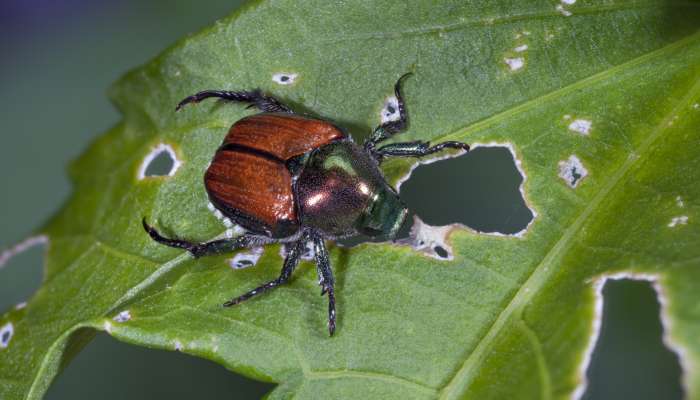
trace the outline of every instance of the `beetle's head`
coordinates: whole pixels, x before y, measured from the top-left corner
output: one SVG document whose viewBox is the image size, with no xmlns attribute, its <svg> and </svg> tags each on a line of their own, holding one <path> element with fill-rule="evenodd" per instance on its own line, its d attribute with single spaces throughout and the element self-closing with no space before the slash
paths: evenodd
<svg viewBox="0 0 700 400">
<path fill-rule="evenodd" d="M 387 186 L 378 190 L 370 201 L 362 215 L 357 222 L 357 228 L 360 233 L 373 237 L 385 237 L 390 240 L 394 238 L 405 221 L 408 210 L 395 191 Z"/>
</svg>

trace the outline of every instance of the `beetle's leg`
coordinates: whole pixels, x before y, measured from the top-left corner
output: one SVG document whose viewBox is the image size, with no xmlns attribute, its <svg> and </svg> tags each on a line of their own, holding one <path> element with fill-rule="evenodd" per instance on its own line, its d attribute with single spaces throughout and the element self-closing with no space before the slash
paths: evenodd
<svg viewBox="0 0 700 400">
<path fill-rule="evenodd" d="M 145 217 L 142 222 L 145 230 L 153 240 L 164 245 L 176 248 L 184 249 L 191 253 L 193 257 L 197 258 L 209 255 L 213 255 L 233 251 L 237 249 L 254 246 L 260 244 L 260 239 L 256 240 L 247 235 L 243 235 L 235 238 L 227 239 L 223 239 L 202 243 L 195 243 L 179 239 L 172 239 L 164 237 L 154 228 L 147 224 Z"/>
<path fill-rule="evenodd" d="M 408 117 L 401 91 L 401 83 L 403 79 L 413 74 L 409 72 L 401 76 L 397 81 L 394 87 L 395 96 L 397 100 L 399 115 L 399 120 L 389 121 L 377 127 L 365 143 L 365 147 L 371 150 L 380 142 L 387 139 L 393 135 L 401 132 L 408 127 Z"/>
<path fill-rule="evenodd" d="M 332 337 L 335 331 L 336 323 L 335 296 L 334 291 L 334 280 L 329 259 L 327 250 L 322 237 L 315 235 L 313 238 L 313 242 L 317 267 L 317 271 L 319 279 L 319 283 L 322 288 L 321 295 L 328 294 L 328 300 L 329 304 L 328 309 L 328 325 L 329 333 Z"/>
<path fill-rule="evenodd" d="M 206 90 L 187 97 L 180 102 L 176 108 L 176 112 L 184 106 L 191 103 L 197 103 L 205 99 L 213 97 L 220 98 L 229 101 L 234 101 L 238 102 L 249 103 L 251 107 L 255 107 L 264 112 L 277 112 L 294 113 L 290 108 L 274 97 L 265 95 L 258 89 L 251 91 L 235 91 L 213 90 Z"/>
<path fill-rule="evenodd" d="M 466 151 L 470 151 L 470 147 L 468 144 L 460 142 L 452 141 L 443 142 L 431 147 L 429 142 L 421 141 L 415 141 L 413 142 L 393 143 L 381 147 L 375 150 L 374 153 L 380 162 L 386 157 L 420 157 L 435 153 L 445 149 L 458 149 Z"/>
<path fill-rule="evenodd" d="M 290 278 L 299 261 L 300 258 L 305 248 L 306 240 L 305 238 L 291 244 L 287 247 L 288 253 L 286 257 L 279 277 L 260 286 L 238 297 L 224 303 L 223 306 L 228 307 L 238 304 L 252 297 L 263 293 L 278 286 L 287 282 Z"/>
</svg>

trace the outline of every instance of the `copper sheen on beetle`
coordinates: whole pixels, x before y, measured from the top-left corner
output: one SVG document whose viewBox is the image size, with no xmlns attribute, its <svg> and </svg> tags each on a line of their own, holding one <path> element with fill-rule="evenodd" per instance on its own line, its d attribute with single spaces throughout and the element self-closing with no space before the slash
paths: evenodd
<svg viewBox="0 0 700 400">
<path fill-rule="evenodd" d="M 386 122 L 376 128 L 362 146 L 355 143 L 342 129 L 331 122 L 298 114 L 278 100 L 259 91 L 236 91 L 206 90 L 187 97 L 177 105 L 176 111 L 190 103 L 196 103 L 211 97 L 249 104 L 262 112 L 234 122 L 204 176 L 204 184 L 211 203 L 224 215 L 247 230 L 242 236 L 202 243 L 164 237 L 143 219 L 143 226 L 152 239 L 164 245 L 185 249 L 196 258 L 272 243 L 283 243 L 287 253 L 279 277 L 225 303 L 229 307 L 288 282 L 309 241 L 314 249 L 321 294 L 328 294 L 328 332 L 333 335 L 336 323 L 334 280 L 324 240 L 333 240 L 358 234 L 393 239 L 406 218 L 407 210 L 395 189 L 388 184 L 379 166 L 387 157 L 422 157 L 448 148 L 470 150 L 466 143 L 450 141 L 431 146 L 424 141 L 379 144 L 407 128 L 408 120 L 401 93 L 401 81 L 410 74 L 404 74 L 397 82 L 394 89 L 398 105 L 399 119 Z"/>
</svg>

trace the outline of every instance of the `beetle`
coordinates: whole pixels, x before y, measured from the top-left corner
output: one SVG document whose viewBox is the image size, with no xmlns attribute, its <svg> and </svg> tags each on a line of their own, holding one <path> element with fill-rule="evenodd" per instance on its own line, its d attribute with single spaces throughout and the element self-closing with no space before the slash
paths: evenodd
<svg viewBox="0 0 700 400">
<path fill-rule="evenodd" d="M 324 240 L 334 240 L 362 234 L 377 238 L 394 239 L 405 219 L 408 210 L 396 191 L 386 180 L 379 166 L 388 157 L 421 157 L 447 149 L 469 150 L 467 143 L 448 141 L 432 146 L 425 141 L 379 144 L 408 127 L 408 117 L 402 96 L 401 83 L 408 73 L 400 77 L 394 86 L 399 118 L 379 125 L 360 147 L 343 129 L 329 121 L 297 113 L 277 99 L 256 89 L 251 91 L 206 90 L 187 97 L 177 105 L 176 112 L 186 105 L 216 97 L 228 101 L 246 103 L 262 112 L 234 122 L 204 175 L 204 183 L 210 202 L 224 215 L 247 230 L 241 236 L 200 243 L 165 237 L 143 219 L 143 227 L 153 240 L 164 245 L 187 250 L 195 258 L 273 243 L 282 243 L 287 253 L 279 277 L 224 303 L 227 308 L 288 282 L 309 242 L 314 250 L 321 295 L 328 295 L 328 327 L 330 336 L 334 334 L 336 323 L 334 280 Z"/>
</svg>

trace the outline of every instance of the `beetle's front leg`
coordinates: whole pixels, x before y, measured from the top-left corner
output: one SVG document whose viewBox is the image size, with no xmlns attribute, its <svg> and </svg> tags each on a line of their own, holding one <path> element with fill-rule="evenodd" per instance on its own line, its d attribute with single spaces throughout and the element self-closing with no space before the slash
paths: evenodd
<svg viewBox="0 0 700 400">
<path fill-rule="evenodd" d="M 429 142 L 419 141 L 412 142 L 394 143 L 380 147 L 374 151 L 380 163 L 385 157 L 421 157 L 435 153 L 445 149 L 458 149 L 466 151 L 470 151 L 470 146 L 465 143 L 454 141 L 443 142 L 431 147 Z"/>
<path fill-rule="evenodd" d="M 336 325 L 336 312 L 335 305 L 334 280 L 329 259 L 327 250 L 322 237 L 315 235 L 313 240 L 319 283 L 322 288 L 321 295 L 327 294 L 329 303 L 328 310 L 328 325 L 329 333 L 332 337 L 334 333 Z"/>
<path fill-rule="evenodd" d="M 400 77 L 395 84 L 394 89 L 395 95 L 397 102 L 399 117 L 397 120 L 386 122 L 375 129 L 365 143 L 365 148 L 370 149 L 375 148 L 378 143 L 387 139 L 393 135 L 404 131 L 408 126 L 408 116 L 402 94 L 401 85 L 403 79 L 413 74 L 409 72 Z"/>
<path fill-rule="evenodd" d="M 229 252 L 242 248 L 250 247 L 255 245 L 262 244 L 252 238 L 252 237 L 245 235 L 229 239 L 223 239 L 202 243 L 196 243 L 184 240 L 167 238 L 163 236 L 154 228 L 147 224 L 145 217 L 142 222 L 145 230 L 153 240 L 167 246 L 186 250 L 196 258 Z"/>
<path fill-rule="evenodd" d="M 205 90 L 189 96 L 182 100 L 176 107 L 176 111 L 178 111 L 187 104 L 196 103 L 208 98 L 218 98 L 229 101 L 249 103 L 251 107 L 257 107 L 260 111 L 267 112 L 275 112 L 294 113 L 290 108 L 274 97 L 266 95 L 258 89 L 250 91 L 237 91 L 215 90 Z"/>
</svg>

